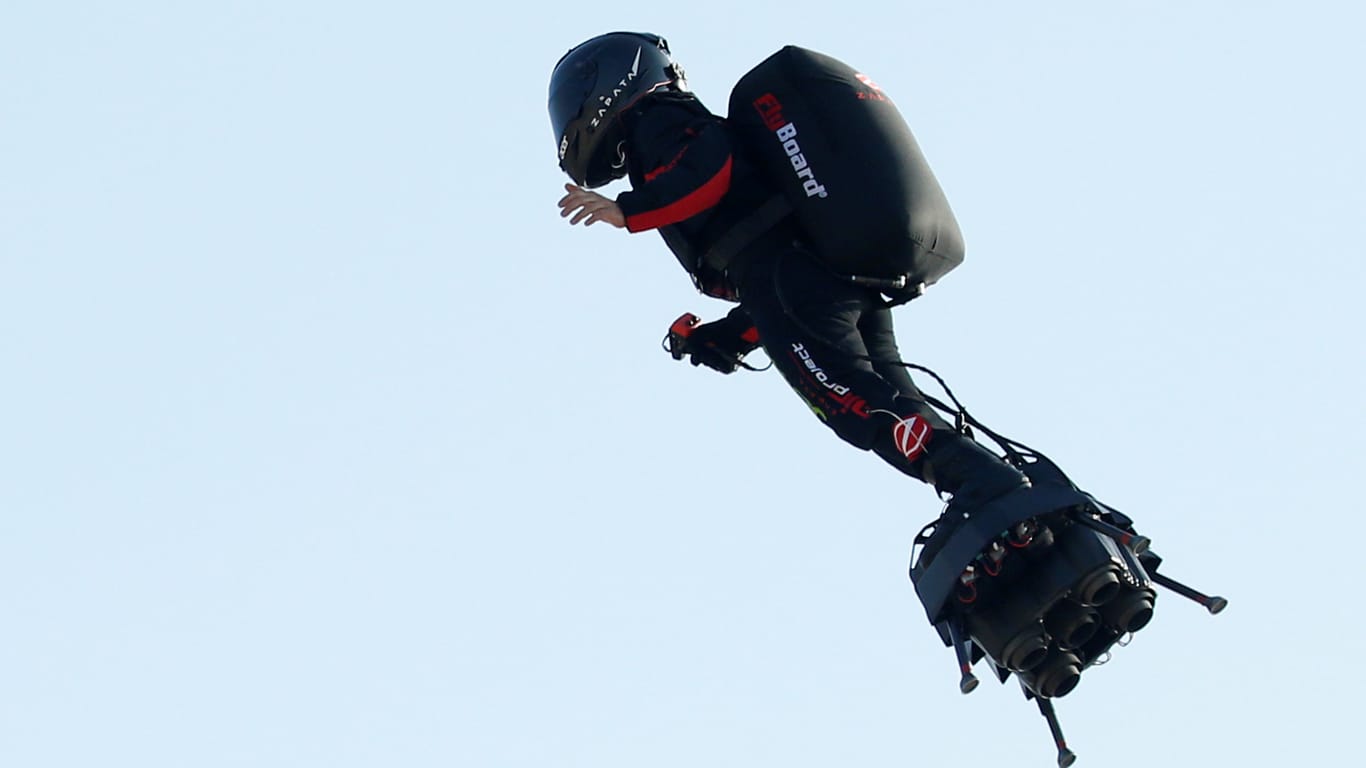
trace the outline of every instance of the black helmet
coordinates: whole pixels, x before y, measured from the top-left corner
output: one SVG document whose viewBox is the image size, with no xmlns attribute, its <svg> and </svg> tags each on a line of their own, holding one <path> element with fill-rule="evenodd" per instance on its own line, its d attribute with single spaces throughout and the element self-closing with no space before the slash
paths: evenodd
<svg viewBox="0 0 1366 768">
<path fill-rule="evenodd" d="M 571 49 L 557 64 L 551 76 L 549 88 L 549 112 L 558 145 L 559 165 L 577 184 L 590 188 L 602 185 L 626 175 L 623 142 L 625 138 L 620 119 L 625 110 L 644 96 L 661 88 L 686 89 L 682 71 L 671 59 L 666 41 L 654 34 L 615 32 L 593 38 Z"/>
</svg>

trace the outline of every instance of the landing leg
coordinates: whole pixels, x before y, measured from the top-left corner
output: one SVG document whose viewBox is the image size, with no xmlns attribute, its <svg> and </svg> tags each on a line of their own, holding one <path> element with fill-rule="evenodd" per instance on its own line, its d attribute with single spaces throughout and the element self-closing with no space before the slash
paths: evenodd
<svg viewBox="0 0 1366 768">
<path fill-rule="evenodd" d="M 954 649 L 962 676 L 960 683 L 960 691 L 964 694 L 971 693 L 980 683 L 971 670 L 971 640 L 966 637 L 963 629 L 961 619 L 956 617 L 949 620 L 948 627 L 951 643 Z"/>
<path fill-rule="evenodd" d="M 1060 768 L 1067 768 L 1075 762 L 1076 756 L 1067 746 L 1055 712 L 1050 699 L 1042 697 L 1035 697 L 1041 713 L 1046 719 L 1058 750 L 1058 757 L 1057 761 Z"/>
<path fill-rule="evenodd" d="M 1217 596 L 1208 596 L 1163 575 L 1154 572 L 1149 574 L 1154 582 L 1204 606 L 1212 614 L 1218 614 L 1227 606 L 1228 602 L 1225 598 Z"/>
</svg>

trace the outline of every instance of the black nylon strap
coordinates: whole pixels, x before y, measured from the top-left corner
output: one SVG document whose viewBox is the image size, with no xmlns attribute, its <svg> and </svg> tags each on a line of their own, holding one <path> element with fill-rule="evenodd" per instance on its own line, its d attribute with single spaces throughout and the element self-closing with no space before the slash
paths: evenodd
<svg viewBox="0 0 1366 768">
<path fill-rule="evenodd" d="M 794 208 L 787 198 L 781 195 L 774 195 L 721 236 L 706 252 L 702 258 L 702 263 L 721 274 L 725 273 L 731 262 L 742 250 L 793 212 Z"/>
</svg>

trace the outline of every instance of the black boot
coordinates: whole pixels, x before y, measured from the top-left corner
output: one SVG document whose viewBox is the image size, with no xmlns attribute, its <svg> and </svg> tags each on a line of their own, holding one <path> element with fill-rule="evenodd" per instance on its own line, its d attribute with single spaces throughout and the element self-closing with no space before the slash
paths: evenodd
<svg viewBox="0 0 1366 768">
<path fill-rule="evenodd" d="M 954 430 L 937 431 L 925 449 L 923 477 L 941 493 L 953 494 L 948 508 L 964 511 L 980 506 L 1029 482 L 1022 472 L 972 439 Z"/>
<path fill-rule="evenodd" d="M 972 439 L 954 430 L 936 431 L 918 463 L 922 479 L 933 484 L 938 492 L 952 494 L 952 498 L 935 524 L 933 533 L 922 549 L 918 563 L 927 566 L 963 520 L 965 515 L 987 503 L 1007 494 L 1029 487 L 1029 480 L 1022 472 Z"/>
</svg>

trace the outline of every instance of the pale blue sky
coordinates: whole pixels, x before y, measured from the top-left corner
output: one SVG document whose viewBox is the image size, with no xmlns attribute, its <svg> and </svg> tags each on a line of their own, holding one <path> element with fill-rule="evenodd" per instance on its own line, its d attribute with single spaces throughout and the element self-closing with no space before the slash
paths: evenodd
<svg viewBox="0 0 1366 768">
<path fill-rule="evenodd" d="M 718 111 L 741 73 L 784 43 L 798 43 L 845 59 L 873 76 L 903 109 L 955 207 L 969 244 L 966 264 L 897 316 L 905 356 L 940 371 L 980 419 L 1056 458 L 1081 486 L 1136 518 L 1172 574 L 1233 601 L 1220 618 L 1164 593 L 1153 623 L 1057 706 L 1081 767 L 1325 764 L 1355 754 L 1364 624 L 1355 604 L 1361 504 L 1366 117 L 1360 94 L 1366 12 L 1353 2 L 889 2 L 734 4 L 707 0 L 682 5 L 592 7 L 510 2 L 458 10 L 453 2 L 7 3 L 0 12 L 0 765 L 22 767 L 408 766 L 621 768 L 989 764 L 1049 767 L 1055 758 L 1043 721 L 1012 682 L 960 696 L 952 657 L 926 623 L 905 571 L 911 536 L 939 510 L 933 493 L 830 435 L 773 372 L 724 377 L 670 360 L 657 344 L 681 311 L 716 317 L 727 307 L 698 295 L 656 236 L 569 228 L 554 211 L 561 183 L 544 103 L 549 70 L 567 47 L 604 30 L 649 30 L 667 36 L 701 98 Z"/>
</svg>

